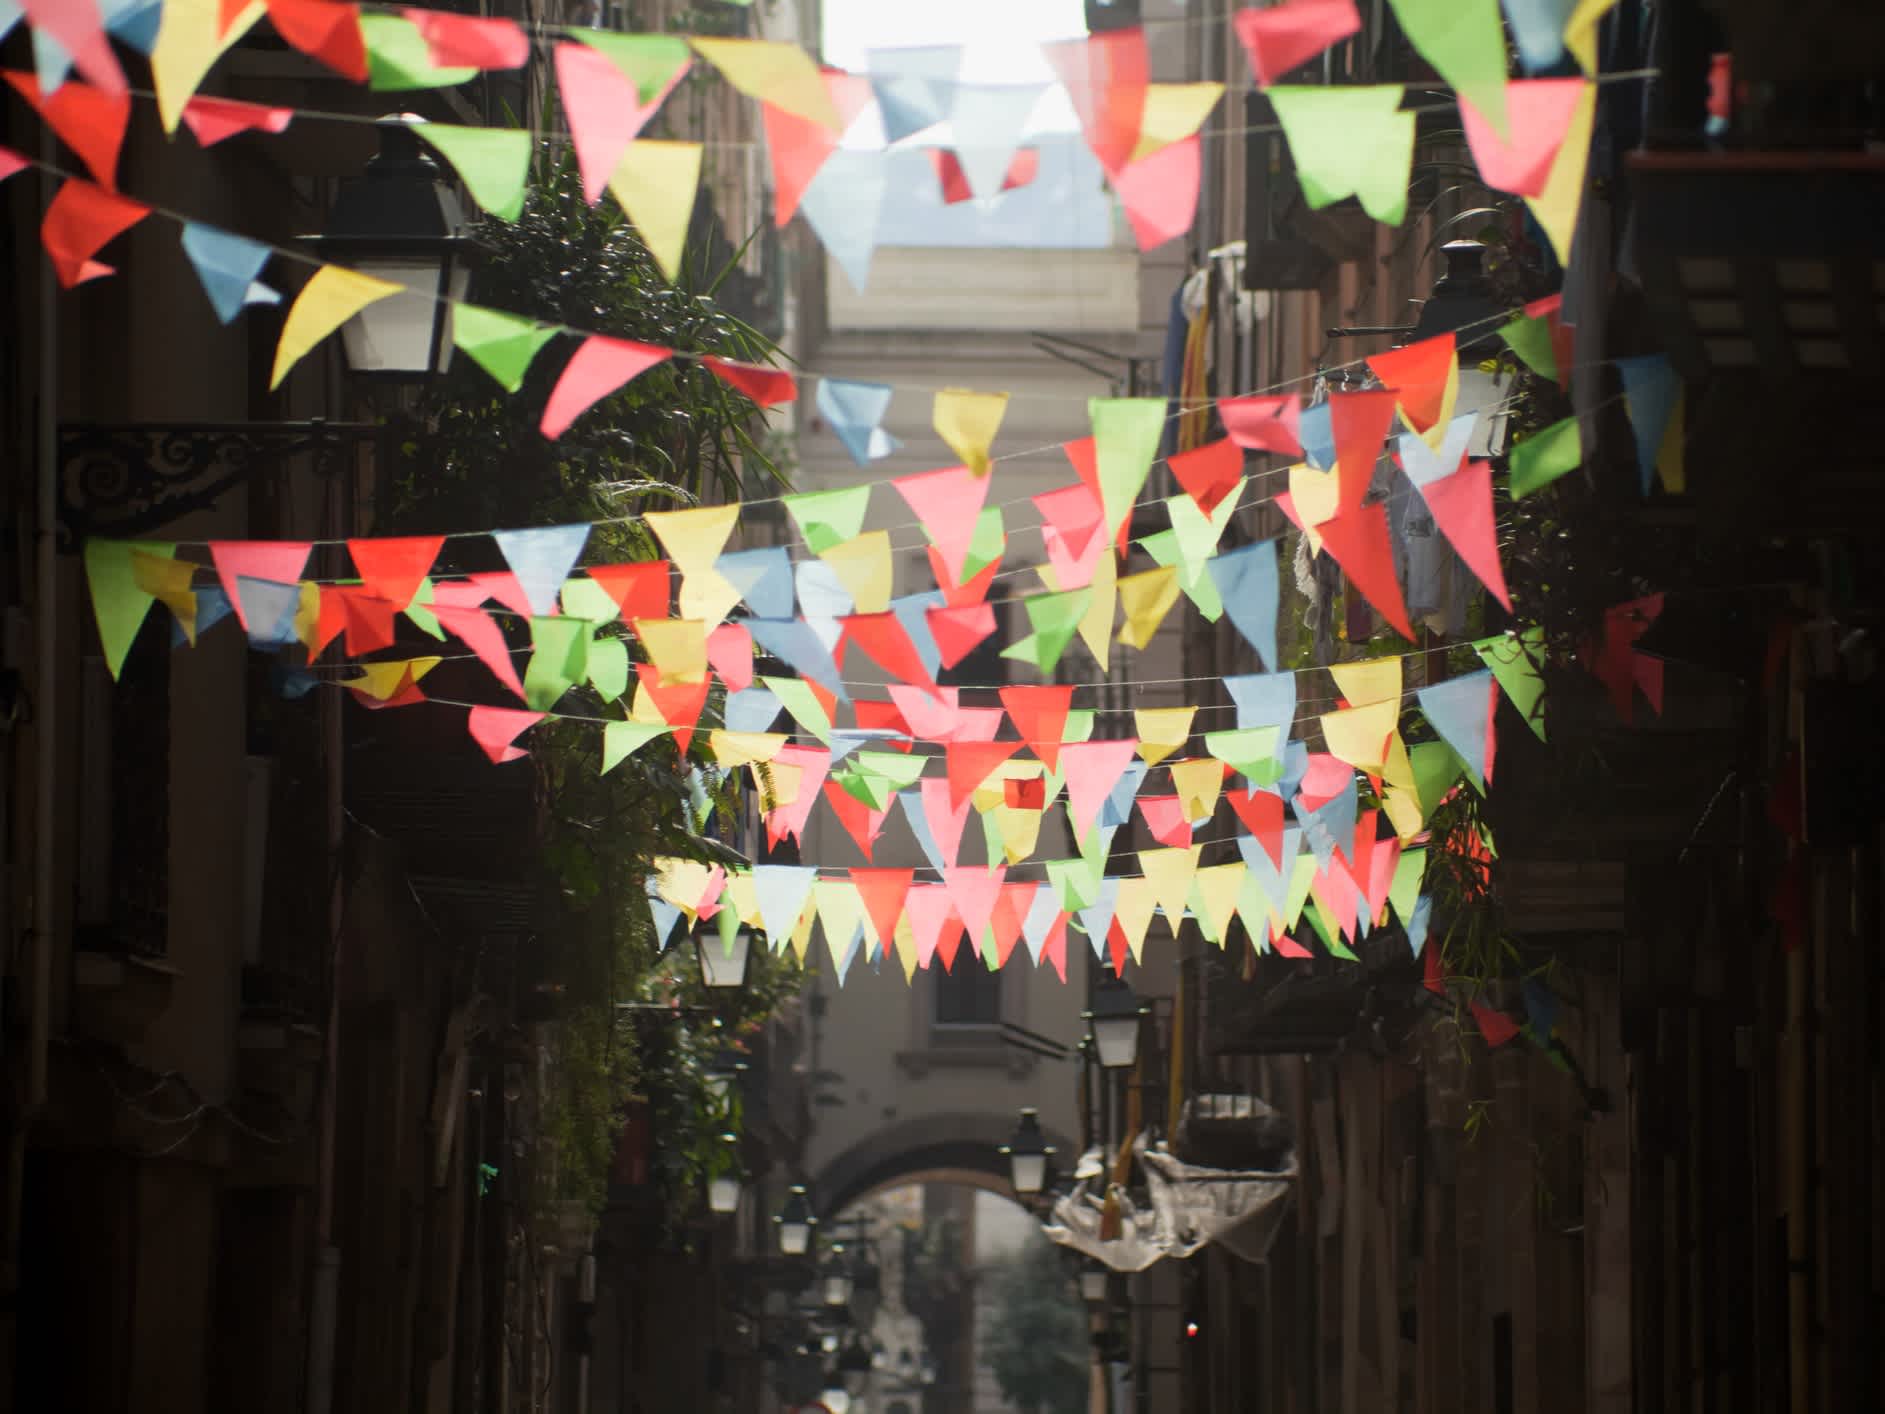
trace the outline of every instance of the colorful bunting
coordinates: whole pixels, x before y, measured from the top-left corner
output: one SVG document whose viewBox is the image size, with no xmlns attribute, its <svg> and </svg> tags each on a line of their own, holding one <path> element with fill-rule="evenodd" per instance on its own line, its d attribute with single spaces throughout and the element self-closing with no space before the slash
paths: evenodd
<svg viewBox="0 0 1885 1414">
<path fill-rule="evenodd" d="M 1331 46 L 1360 32 L 1361 18 L 1353 0 L 1288 0 L 1284 3 L 1266 8 L 1243 8 L 1232 17 L 1234 31 L 1244 47 L 1258 85 L 1267 88 L 1279 78 L 1321 54 Z"/>
<path fill-rule="evenodd" d="M 1399 85 L 1279 86 L 1269 89 L 1269 96 L 1288 141 L 1306 202 L 1311 209 L 1320 209 L 1352 194 L 1375 220 L 1398 226 L 1405 219 L 1409 175 L 1415 134 L 1415 115 L 1399 110 L 1403 91 Z M 1426 0 L 1443 5 L 1451 0 Z"/>
</svg>

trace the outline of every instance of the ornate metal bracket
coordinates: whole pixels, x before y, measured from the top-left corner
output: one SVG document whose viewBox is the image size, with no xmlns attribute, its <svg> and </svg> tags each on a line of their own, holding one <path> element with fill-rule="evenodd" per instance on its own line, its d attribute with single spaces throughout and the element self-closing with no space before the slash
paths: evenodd
<svg viewBox="0 0 1885 1414">
<path fill-rule="evenodd" d="M 60 426 L 59 513 L 64 548 L 75 549 L 89 535 L 145 536 L 182 516 L 214 505 L 224 493 L 258 474 L 280 469 L 297 457 L 312 457 L 315 471 L 329 476 L 342 468 L 346 451 L 384 435 L 379 424 L 311 422 L 95 424 L 67 424 Z"/>
</svg>

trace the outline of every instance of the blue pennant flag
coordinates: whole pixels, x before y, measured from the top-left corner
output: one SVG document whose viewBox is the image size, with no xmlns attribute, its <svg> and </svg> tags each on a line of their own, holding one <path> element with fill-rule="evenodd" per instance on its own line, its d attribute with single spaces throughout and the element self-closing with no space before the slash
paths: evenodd
<svg viewBox="0 0 1885 1414">
<path fill-rule="evenodd" d="M 1275 541 L 1267 540 L 1223 552 L 1205 562 L 1223 603 L 1227 616 L 1260 657 L 1266 668 L 1277 669 L 1278 564 Z"/>
<path fill-rule="evenodd" d="M 819 381 L 816 397 L 817 408 L 858 465 L 865 466 L 894 452 L 902 444 L 880 426 L 894 393 L 891 386 L 877 383 L 825 378 Z"/>
<path fill-rule="evenodd" d="M 842 700 L 848 700 L 848 694 L 831 653 L 812 626 L 802 619 L 779 620 L 752 618 L 743 621 L 756 642 L 766 652 L 785 663 L 799 676 L 819 683 Z"/>
<path fill-rule="evenodd" d="M 220 322 L 226 325 L 234 320 L 248 300 L 251 287 L 272 253 L 266 246 L 211 226 L 185 221 L 181 236 L 181 244 Z"/>
<path fill-rule="evenodd" d="M 1484 783 L 1488 750 L 1493 681 L 1492 672 L 1483 670 L 1419 689 L 1417 699 L 1421 710 L 1438 735 L 1461 757 L 1477 781 Z"/>
<path fill-rule="evenodd" d="M 753 614 L 764 618 L 785 619 L 792 617 L 795 610 L 792 567 L 788 550 L 783 546 L 768 546 L 721 554 L 714 568 L 740 591 L 741 596 Z"/>
<path fill-rule="evenodd" d="M 569 524 L 534 529 L 494 531 L 492 536 L 524 592 L 534 616 L 550 616 L 556 612 L 558 594 L 585 546 L 591 527 L 587 524 Z"/>
</svg>

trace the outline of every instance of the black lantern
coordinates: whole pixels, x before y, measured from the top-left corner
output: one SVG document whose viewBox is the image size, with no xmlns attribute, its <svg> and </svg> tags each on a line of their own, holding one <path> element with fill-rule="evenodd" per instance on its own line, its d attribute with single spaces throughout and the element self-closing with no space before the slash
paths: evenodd
<svg viewBox="0 0 1885 1414">
<path fill-rule="evenodd" d="M 1503 449 L 1505 417 L 1498 411 L 1508 389 L 1498 376 L 1480 366 L 1495 360 L 1504 346 L 1497 330 L 1506 321 L 1507 309 L 1484 270 L 1486 247 L 1476 240 L 1455 240 L 1440 248 L 1446 267 L 1423 306 L 1411 336 L 1413 342 L 1455 332 L 1459 365 L 1459 383 L 1454 415 L 1481 414 L 1465 449 L 1467 455 L 1480 460 Z"/>
<path fill-rule="evenodd" d="M 1082 1014 L 1091 1027 L 1091 1035 L 1100 1064 L 1107 1069 L 1128 1068 L 1135 1064 L 1138 1056 L 1141 1020 L 1148 1010 L 1124 981 L 1113 981 L 1097 986 L 1091 1008 Z"/>
<path fill-rule="evenodd" d="M 1048 1159 L 1055 1151 L 1054 1146 L 1048 1144 L 1039 1123 L 1037 1110 L 1031 1107 L 1021 1110 L 1017 1129 L 1007 1144 L 1000 1146 L 999 1152 L 1008 1159 L 1012 1186 L 1017 1194 L 1038 1194 L 1045 1185 Z"/>
<path fill-rule="evenodd" d="M 733 988 L 743 984 L 751 948 L 752 933 L 741 927 L 724 936 L 698 938 L 696 942 L 702 982 L 708 988 Z"/>
<path fill-rule="evenodd" d="M 789 1191 L 787 1200 L 774 1219 L 779 1229 L 780 1250 L 783 1254 L 796 1256 L 804 1255 L 808 1248 L 812 1229 L 818 1221 L 811 1209 L 806 1189 L 801 1185 L 794 1185 Z"/>
<path fill-rule="evenodd" d="M 821 1298 L 824 1305 L 830 1308 L 848 1307 L 853 1291 L 853 1276 L 846 1258 L 844 1245 L 840 1243 L 832 1246 L 821 1280 Z"/>
<path fill-rule="evenodd" d="M 322 234 L 304 239 L 325 260 L 407 287 L 400 293 L 369 304 L 342 327 L 343 346 L 350 370 L 363 378 L 393 384 L 422 384 L 449 368 L 453 350 L 451 301 L 463 298 L 476 245 L 464 232 L 463 211 L 441 168 L 425 153 L 415 129 L 425 121 L 415 115 L 398 113 L 376 123 L 381 151 L 366 164 L 363 176 L 344 184 Z"/>
<path fill-rule="evenodd" d="M 737 1212 L 742 1193 L 743 1185 L 737 1147 L 738 1136 L 729 1132 L 719 1136 L 726 1146 L 721 1167 L 707 1179 L 708 1210 L 719 1215 L 729 1215 Z"/>
</svg>

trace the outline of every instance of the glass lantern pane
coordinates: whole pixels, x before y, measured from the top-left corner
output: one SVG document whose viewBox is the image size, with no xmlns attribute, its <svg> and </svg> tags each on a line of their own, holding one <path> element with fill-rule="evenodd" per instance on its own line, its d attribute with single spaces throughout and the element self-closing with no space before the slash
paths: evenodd
<svg viewBox="0 0 1885 1414">
<path fill-rule="evenodd" d="M 421 377 L 432 371 L 432 347 L 435 317 L 443 316 L 438 371 L 448 369 L 452 353 L 452 309 L 437 309 L 439 262 L 434 258 L 362 260 L 356 268 L 372 277 L 408 286 L 407 290 L 369 305 L 343 327 L 344 348 L 351 370 L 358 374 Z M 468 285 L 468 270 L 461 264 L 453 269 L 449 290 L 453 298 L 462 298 Z"/>
</svg>

